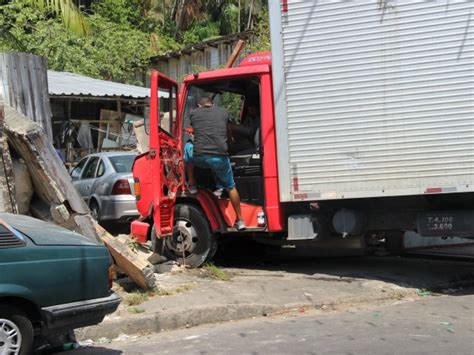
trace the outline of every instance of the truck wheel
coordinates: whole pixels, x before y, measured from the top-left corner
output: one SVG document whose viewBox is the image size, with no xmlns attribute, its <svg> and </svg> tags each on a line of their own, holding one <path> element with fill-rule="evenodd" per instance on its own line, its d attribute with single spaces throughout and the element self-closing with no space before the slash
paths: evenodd
<svg viewBox="0 0 474 355">
<path fill-rule="evenodd" d="M 209 226 L 207 219 L 199 209 L 193 205 L 183 204 L 176 204 L 174 212 L 175 216 L 173 233 L 172 237 L 165 238 L 161 239 L 156 237 L 155 230 L 153 226 L 152 234 L 156 244 L 155 249 L 160 253 L 169 259 L 176 260 L 179 264 L 197 268 L 213 257 L 217 248 L 217 244 Z"/>
<path fill-rule="evenodd" d="M 33 346 L 34 334 L 32 324 L 26 315 L 20 310 L 15 307 L 7 306 L 0 306 L 0 354 L 13 354 L 28 355 L 33 352 Z"/>
</svg>

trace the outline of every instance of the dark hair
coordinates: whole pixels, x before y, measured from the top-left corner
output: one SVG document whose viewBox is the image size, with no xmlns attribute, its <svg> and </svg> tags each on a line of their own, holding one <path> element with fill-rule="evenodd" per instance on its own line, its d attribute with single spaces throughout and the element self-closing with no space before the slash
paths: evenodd
<svg viewBox="0 0 474 355">
<path fill-rule="evenodd" d="M 199 105 L 204 106 L 211 106 L 213 102 L 212 103 L 212 99 L 206 96 L 204 96 L 199 99 Z"/>
</svg>

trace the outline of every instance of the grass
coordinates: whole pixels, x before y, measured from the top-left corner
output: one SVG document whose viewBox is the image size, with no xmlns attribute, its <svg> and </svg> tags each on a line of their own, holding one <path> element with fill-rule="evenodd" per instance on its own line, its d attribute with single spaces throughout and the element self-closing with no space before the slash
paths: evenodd
<svg viewBox="0 0 474 355">
<path fill-rule="evenodd" d="M 145 311 L 144 309 L 137 307 L 131 307 L 127 310 L 131 313 L 137 314 L 144 313 Z"/>
<path fill-rule="evenodd" d="M 138 251 L 140 244 L 134 237 L 131 237 L 127 239 L 127 245 L 132 252 L 136 253 Z"/>
<path fill-rule="evenodd" d="M 179 293 L 187 291 L 192 289 L 195 286 L 192 284 L 183 284 L 171 289 L 160 289 L 155 292 L 155 295 L 160 296 L 170 296 Z"/>
<path fill-rule="evenodd" d="M 190 284 L 183 284 L 171 289 L 157 289 L 150 291 L 145 292 L 140 290 L 136 290 L 127 294 L 123 298 L 123 303 L 132 308 L 128 309 L 133 313 L 141 313 L 145 312 L 139 308 L 133 307 L 139 305 L 144 302 L 155 296 L 170 296 L 179 293 L 187 291 L 193 288 L 195 285 L 188 283 Z M 133 308 L 137 308 L 134 311 Z"/>
<path fill-rule="evenodd" d="M 203 270 L 204 270 L 206 274 L 215 279 L 223 281 L 229 281 L 230 279 L 230 275 L 224 270 L 223 270 L 216 266 L 212 263 L 205 263 L 203 266 Z"/>
<path fill-rule="evenodd" d="M 123 300 L 126 305 L 131 306 L 135 306 L 140 304 L 146 301 L 151 297 L 150 292 L 142 292 L 138 290 L 125 295 L 125 296 Z"/>
</svg>

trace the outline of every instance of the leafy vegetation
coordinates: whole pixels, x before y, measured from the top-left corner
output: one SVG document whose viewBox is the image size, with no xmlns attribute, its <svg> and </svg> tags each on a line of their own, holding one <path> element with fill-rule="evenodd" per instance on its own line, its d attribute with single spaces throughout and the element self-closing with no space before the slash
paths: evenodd
<svg viewBox="0 0 474 355">
<path fill-rule="evenodd" d="M 257 41 L 251 46 L 252 50 L 269 50 L 267 2 L 263 0 L 214 0 L 210 1 L 190 0 L 111 0 L 92 1 L 91 8 L 81 8 L 81 13 L 73 4 L 73 0 L 0 0 L 0 51 L 23 51 L 47 57 L 49 69 L 72 72 L 97 78 L 129 83 L 139 83 L 143 79 L 138 75 L 146 71 L 150 57 L 163 54 L 204 40 L 252 28 L 258 35 Z"/>
</svg>

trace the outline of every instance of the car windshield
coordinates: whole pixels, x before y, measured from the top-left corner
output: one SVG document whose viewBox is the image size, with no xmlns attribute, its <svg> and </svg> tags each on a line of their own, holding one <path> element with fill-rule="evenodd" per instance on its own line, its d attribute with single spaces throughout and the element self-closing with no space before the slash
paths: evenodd
<svg viewBox="0 0 474 355">
<path fill-rule="evenodd" d="M 132 165 L 134 161 L 135 157 L 134 155 L 124 155 L 122 156 L 115 156 L 109 157 L 109 159 L 115 171 L 120 173 L 123 172 L 131 172 L 132 170 Z"/>
</svg>

